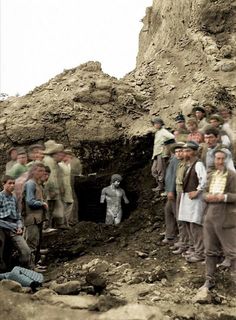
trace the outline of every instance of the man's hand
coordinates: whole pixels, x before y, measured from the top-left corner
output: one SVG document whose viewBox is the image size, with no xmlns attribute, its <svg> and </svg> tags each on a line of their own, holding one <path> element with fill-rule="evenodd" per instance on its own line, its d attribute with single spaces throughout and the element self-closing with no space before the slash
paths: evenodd
<svg viewBox="0 0 236 320">
<path fill-rule="evenodd" d="M 173 192 L 168 192 L 167 195 L 168 200 L 174 200 L 175 198 L 175 196 Z"/>
<path fill-rule="evenodd" d="M 188 193 L 189 197 L 191 200 L 197 198 L 197 197 L 199 193 L 198 191 L 193 191 Z"/>
<path fill-rule="evenodd" d="M 207 194 L 205 197 L 205 201 L 208 202 L 223 202 L 224 200 L 224 194 Z"/>
<path fill-rule="evenodd" d="M 16 230 L 16 234 L 19 235 L 21 235 L 23 232 L 22 228 L 17 228 Z"/>
</svg>

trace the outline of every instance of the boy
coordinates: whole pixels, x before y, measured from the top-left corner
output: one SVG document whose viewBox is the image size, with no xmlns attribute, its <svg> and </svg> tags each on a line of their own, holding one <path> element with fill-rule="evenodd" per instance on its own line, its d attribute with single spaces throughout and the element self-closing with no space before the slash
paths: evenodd
<svg viewBox="0 0 236 320">
<path fill-rule="evenodd" d="M 19 260 L 22 266 L 28 267 L 30 263 L 30 250 L 23 236 L 23 227 L 20 214 L 17 209 L 17 204 L 15 196 L 13 194 L 15 184 L 15 180 L 11 176 L 5 175 L 2 180 L 3 186 L 3 190 L 0 194 L 0 224 L 1 236 L 0 255 L 0 259 L 3 265 L 2 258 L 4 249 L 5 239 L 6 237 L 10 239 L 13 243 L 16 248 L 19 252 L 20 256 Z"/>
</svg>

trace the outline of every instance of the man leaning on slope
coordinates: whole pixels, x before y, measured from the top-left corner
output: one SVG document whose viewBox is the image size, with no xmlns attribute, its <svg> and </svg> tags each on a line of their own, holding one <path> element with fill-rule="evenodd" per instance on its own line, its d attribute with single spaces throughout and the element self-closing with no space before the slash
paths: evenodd
<svg viewBox="0 0 236 320">
<path fill-rule="evenodd" d="M 170 144 L 175 142 L 175 136 L 170 132 L 166 129 L 164 127 L 164 123 L 162 119 L 158 118 L 155 118 L 151 121 L 156 131 L 155 135 L 152 158 L 153 162 L 151 170 L 152 176 L 156 179 L 157 187 L 152 191 L 156 191 L 160 193 L 160 192 L 164 190 L 164 181 L 166 170 L 166 158 L 168 158 L 168 154 L 164 154 L 164 145 L 169 142 L 170 142 Z"/>
</svg>

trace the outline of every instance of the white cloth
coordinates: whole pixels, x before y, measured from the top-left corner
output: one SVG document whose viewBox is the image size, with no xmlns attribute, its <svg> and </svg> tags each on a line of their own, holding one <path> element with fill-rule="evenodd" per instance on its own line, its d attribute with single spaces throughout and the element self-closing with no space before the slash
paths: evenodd
<svg viewBox="0 0 236 320">
<path fill-rule="evenodd" d="M 163 146 L 165 141 L 172 139 L 175 139 L 175 136 L 170 132 L 166 129 L 165 128 L 161 128 L 161 129 L 156 131 L 155 136 L 153 150 L 153 154 L 152 158 L 153 160 L 155 156 L 162 154 L 163 150 Z"/>
<path fill-rule="evenodd" d="M 231 147 L 231 142 L 228 135 L 224 134 L 226 135 L 223 135 L 219 138 L 221 138 L 221 143 L 225 146 L 229 148 Z"/>
<path fill-rule="evenodd" d="M 190 199 L 188 193 L 182 193 L 180 203 L 178 220 L 197 224 L 202 225 L 204 212 L 206 205 L 206 204 L 203 200 L 202 193 L 199 194 L 197 198 L 193 199 Z M 205 167 L 203 163 L 199 161 L 195 164 L 195 169 L 199 182 L 197 189 L 199 191 L 203 190 L 206 184 L 207 176 L 207 175 Z"/>
</svg>

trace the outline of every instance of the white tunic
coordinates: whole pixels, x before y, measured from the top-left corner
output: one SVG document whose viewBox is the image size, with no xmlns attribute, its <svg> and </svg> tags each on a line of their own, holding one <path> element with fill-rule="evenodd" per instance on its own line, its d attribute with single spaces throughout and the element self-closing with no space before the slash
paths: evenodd
<svg viewBox="0 0 236 320">
<path fill-rule="evenodd" d="M 190 199 L 188 193 L 182 193 L 180 203 L 178 220 L 202 225 L 203 221 L 204 209 L 205 211 L 206 204 L 203 199 L 202 194 L 201 192 L 196 199 Z M 205 187 L 207 176 L 206 170 L 204 165 L 202 162 L 198 161 L 195 166 L 195 170 L 199 181 L 199 186 L 198 184 L 197 190 L 201 190 Z"/>
</svg>

